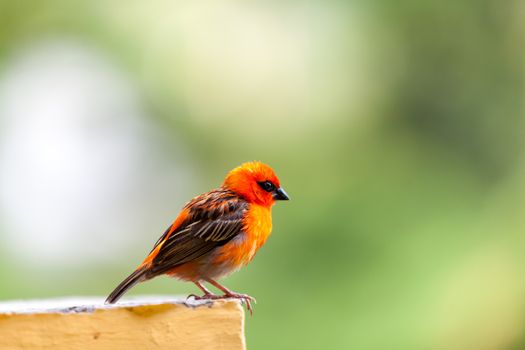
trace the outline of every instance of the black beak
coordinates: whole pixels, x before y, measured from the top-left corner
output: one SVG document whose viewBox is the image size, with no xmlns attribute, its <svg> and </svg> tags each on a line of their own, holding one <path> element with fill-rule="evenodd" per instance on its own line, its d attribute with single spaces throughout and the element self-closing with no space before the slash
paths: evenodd
<svg viewBox="0 0 525 350">
<path fill-rule="evenodd" d="M 273 193 L 273 198 L 276 200 L 288 200 L 290 199 L 286 192 L 281 188 L 277 188 Z"/>
</svg>

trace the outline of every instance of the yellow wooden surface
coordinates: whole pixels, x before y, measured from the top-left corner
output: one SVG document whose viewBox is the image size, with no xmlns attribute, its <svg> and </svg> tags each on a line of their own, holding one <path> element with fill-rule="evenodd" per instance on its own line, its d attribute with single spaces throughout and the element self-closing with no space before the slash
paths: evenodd
<svg viewBox="0 0 525 350">
<path fill-rule="evenodd" d="M 139 301 L 132 304 L 108 307 L 98 304 L 78 307 L 62 305 L 58 308 L 40 307 L 40 303 L 31 303 L 24 309 L 24 303 L 10 309 L 8 304 L 0 305 L 0 349 L 76 349 L 80 350 L 87 349 L 219 349 L 230 350 L 245 349 L 244 328 L 244 312 L 238 301 L 219 301 L 191 306 L 187 304 L 169 302 L 143 303 Z"/>
</svg>

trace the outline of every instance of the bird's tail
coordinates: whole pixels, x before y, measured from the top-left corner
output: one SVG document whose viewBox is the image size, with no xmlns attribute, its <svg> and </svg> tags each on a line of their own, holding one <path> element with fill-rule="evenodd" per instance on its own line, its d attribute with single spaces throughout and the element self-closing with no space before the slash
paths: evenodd
<svg viewBox="0 0 525 350">
<path fill-rule="evenodd" d="M 120 283 L 110 295 L 106 298 L 105 304 L 113 304 L 119 300 L 128 290 L 138 283 L 147 280 L 146 273 L 146 269 L 140 268 L 136 270 Z"/>
</svg>

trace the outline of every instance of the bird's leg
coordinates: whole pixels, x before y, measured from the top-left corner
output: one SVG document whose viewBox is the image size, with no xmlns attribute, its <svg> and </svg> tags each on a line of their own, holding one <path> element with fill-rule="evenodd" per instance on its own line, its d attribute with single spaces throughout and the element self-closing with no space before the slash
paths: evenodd
<svg viewBox="0 0 525 350">
<path fill-rule="evenodd" d="M 190 294 L 187 298 L 193 297 L 195 300 L 210 299 L 217 299 L 218 296 L 213 293 L 208 289 L 201 283 L 199 281 L 195 281 L 194 284 L 205 293 L 204 294 L 203 296 L 198 296 L 194 294 Z"/>
<path fill-rule="evenodd" d="M 247 309 L 249 310 L 251 315 L 253 315 L 253 309 L 251 305 L 251 301 L 255 302 L 256 304 L 256 299 L 246 294 L 241 294 L 230 290 L 226 287 L 220 284 L 214 280 L 212 279 L 206 279 L 206 281 L 214 286 L 223 292 L 224 292 L 224 295 L 218 297 L 221 299 L 226 298 L 232 298 L 239 299 L 242 301 L 246 302 Z"/>
</svg>

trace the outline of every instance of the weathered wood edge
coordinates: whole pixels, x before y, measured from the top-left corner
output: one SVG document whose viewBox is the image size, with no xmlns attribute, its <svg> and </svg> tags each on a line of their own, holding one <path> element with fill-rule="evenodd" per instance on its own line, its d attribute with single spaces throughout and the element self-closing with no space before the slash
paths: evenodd
<svg viewBox="0 0 525 350">
<path fill-rule="evenodd" d="M 153 305 L 171 304 L 185 306 L 189 308 L 210 307 L 224 305 L 228 303 L 233 303 L 240 304 L 240 301 L 234 299 L 216 300 L 195 300 L 191 298 L 167 296 L 137 296 L 124 299 L 116 304 L 108 305 L 104 304 L 104 298 L 98 297 L 66 297 L 45 299 L 25 300 L 10 300 L 0 301 L 0 313 L 5 315 L 14 314 L 67 313 L 92 313 L 98 310 L 103 310 Z"/>
</svg>

